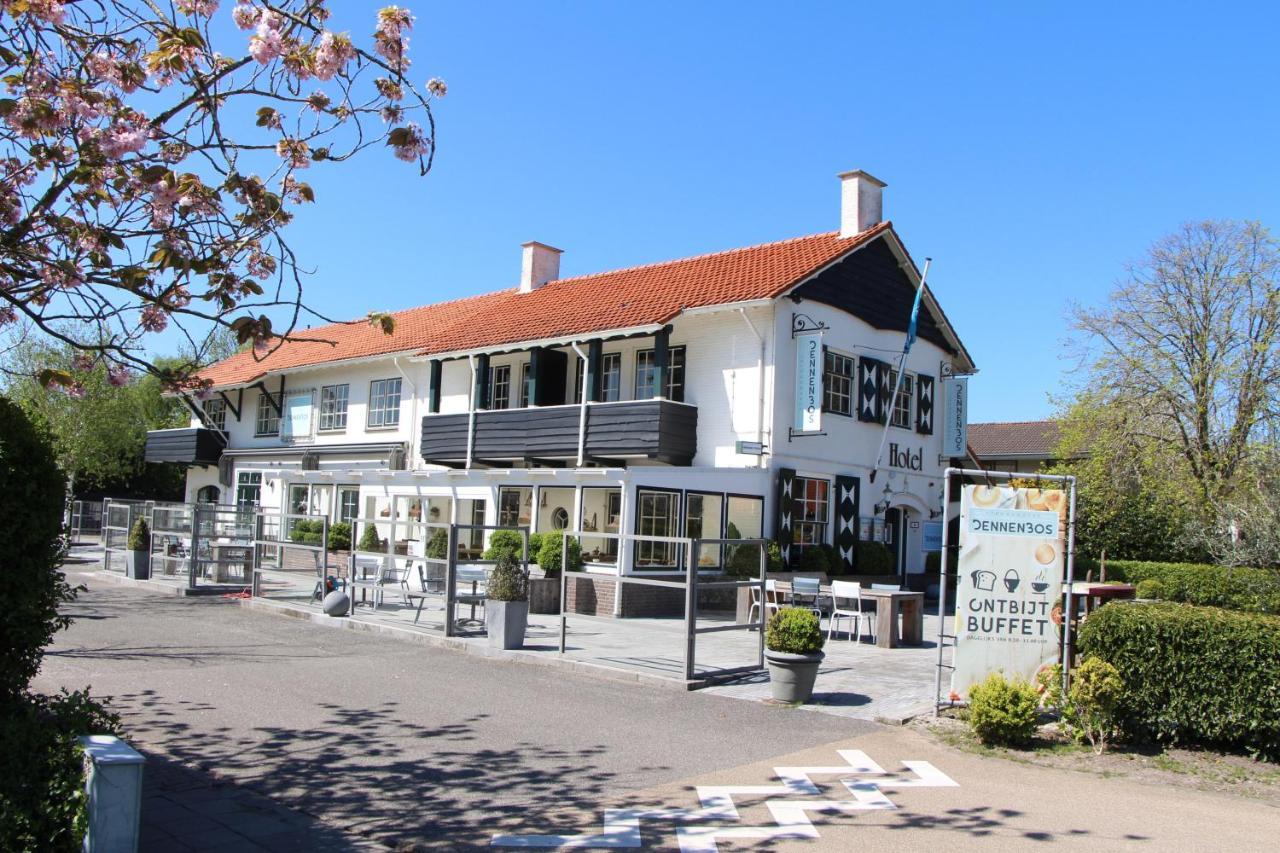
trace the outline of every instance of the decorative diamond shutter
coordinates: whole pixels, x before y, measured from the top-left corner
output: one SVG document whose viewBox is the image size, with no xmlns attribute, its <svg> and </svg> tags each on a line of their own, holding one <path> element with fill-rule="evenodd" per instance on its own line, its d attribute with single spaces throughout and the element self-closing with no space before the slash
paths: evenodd
<svg viewBox="0 0 1280 853">
<path fill-rule="evenodd" d="M 916 431 L 921 434 L 932 435 L 933 429 L 934 377 L 923 374 L 917 374 L 917 400 Z"/>
<path fill-rule="evenodd" d="M 850 573 L 856 570 L 856 556 L 859 533 L 858 527 L 860 482 L 857 477 L 850 475 L 837 475 L 835 479 L 837 526 L 834 539 L 836 548 L 846 573 Z"/>
<path fill-rule="evenodd" d="M 873 422 L 877 420 L 877 408 L 879 381 L 878 361 L 865 357 L 859 357 L 859 380 L 857 398 L 857 416 L 859 421 L 868 422 Z"/>
<path fill-rule="evenodd" d="M 876 422 L 883 424 L 887 421 L 892 405 L 889 399 L 893 392 L 890 372 L 892 367 L 887 363 L 878 361 L 879 392 L 877 396 Z"/>
<path fill-rule="evenodd" d="M 780 468 L 778 474 L 778 487 L 776 503 L 777 521 L 776 526 L 776 538 L 781 552 L 784 568 L 789 567 L 790 563 L 790 552 L 793 540 L 794 503 L 793 486 L 796 473 L 794 469 Z"/>
<path fill-rule="evenodd" d="M 221 485 L 225 487 L 229 487 L 233 485 L 233 460 L 229 457 L 221 457 L 218 462 L 218 480 Z"/>
</svg>

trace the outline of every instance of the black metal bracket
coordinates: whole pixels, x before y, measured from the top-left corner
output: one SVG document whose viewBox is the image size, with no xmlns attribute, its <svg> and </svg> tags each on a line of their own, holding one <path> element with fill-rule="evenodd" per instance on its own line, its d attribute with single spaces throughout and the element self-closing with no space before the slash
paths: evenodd
<svg viewBox="0 0 1280 853">
<path fill-rule="evenodd" d="M 788 427 L 788 442 L 795 438 L 800 438 L 826 436 L 829 434 L 824 431 L 816 432 L 796 432 L 793 427 Z"/>
<path fill-rule="evenodd" d="M 243 405 L 243 394 L 244 388 L 238 389 L 237 403 L 233 404 L 225 392 L 221 391 L 217 392 L 228 409 L 230 409 L 237 421 L 241 421 L 241 413 Z"/>
<path fill-rule="evenodd" d="M 817 331 L 826 331 L 829 327 L 823 322 L 817 321 L 803 313 L 793 312 L 792 317 L 792 327 L 791 331 L 793 339 L 800 334 Z"/>
<path fill-rule="evenodd" d="M 278 418 L 283 418 L 283 412 L 282 407 L 285 388 L 285 376 L 281 374 L 279 391 L 274 393 L 269 390 L 261 380 L 255 383 L 250 387 L 255 387 L 261 389 L 267 400 L 269 405 L 275 410 Z"/>
</svg>

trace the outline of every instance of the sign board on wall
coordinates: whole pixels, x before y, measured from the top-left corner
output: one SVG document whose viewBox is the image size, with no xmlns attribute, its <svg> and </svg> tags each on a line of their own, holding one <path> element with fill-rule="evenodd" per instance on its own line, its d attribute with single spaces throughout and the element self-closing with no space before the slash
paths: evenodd
<svg viewBox="0 0 1280 853">
<path fill-rule="evenodd" d="M 943 523 L 939 521 L 927 521 L 923 523 L 922 540 L 922 550 L 926 552 L 939 552 L 942 548 L 942 543 Z"/>
<path fill-rule="evenodd" d="M 282 440 L 298 440 L 311 438 L 312 434 L 313 391 L 286 392 L 280 424 L 280 435 Z"/>
<path fill-rule="evenodd" d="M 967 377 L 952 377 L 943 380 L 943 426 L 942 455 L 946 457 L 964 457 L 967 453 Z"/>
<path fill-rule="evenodd" d="M 821 432 L 821 418 L 823 399 L 823 353 L 822 336 L 820 332 L 806 332 L 795 335 L 796 349 L 795 401 L 794 431 L 799 432 Z"/>
<path fill-rule="evenodd" d="M 951 694 L 962 698 L 971 686 L 998 670 L 1009 678 L 1033 679 L 1040 668 L 1056 660 L 1059 640 L 1052 612 L 1062 593 L 1067 503 L 1064 491 L 973 485 L 964 487 L 961 500 L 959 573 L 956 604 L 956 647 Z"/>
</svg>

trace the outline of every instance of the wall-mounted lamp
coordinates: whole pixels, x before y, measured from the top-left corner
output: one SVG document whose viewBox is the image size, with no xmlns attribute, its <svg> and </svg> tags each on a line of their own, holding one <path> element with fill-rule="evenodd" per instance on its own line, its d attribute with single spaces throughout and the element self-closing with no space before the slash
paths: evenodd
<svg viewBox="0 0 1280 853">
<path fill-rule="evenodd" d="M 874 505 L 874 510 L 875 514 L 880 515 L 884 514 L 889 507 L 890 500 L 892 496 L 891 487 L 886 483 L 883 492 L 883 497 L 881 501 Z"/>
</svg>

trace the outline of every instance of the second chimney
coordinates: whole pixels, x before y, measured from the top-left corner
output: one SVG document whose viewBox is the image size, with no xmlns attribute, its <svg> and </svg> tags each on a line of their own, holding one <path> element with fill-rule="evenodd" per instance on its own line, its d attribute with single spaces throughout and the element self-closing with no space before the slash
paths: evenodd
<svg viewBox="0 0 1280 853">
<path fill-rule="evenodd" d="M 531 292 L 549 281 L 555 281 L 559 276 L 559 266 L 562 250 L 536 241 L 532 241 L 522 244 L 523 254 L 519 292 L 524 293 Z"/>
<path fill-rule="evenodd" d="M 863 170 L 855 170 L 839 174 L 842 185 L 840 238 L 852 237 L 880 223 L 883 218 L 882 191 L 886 184 Z"/>
</svg>

